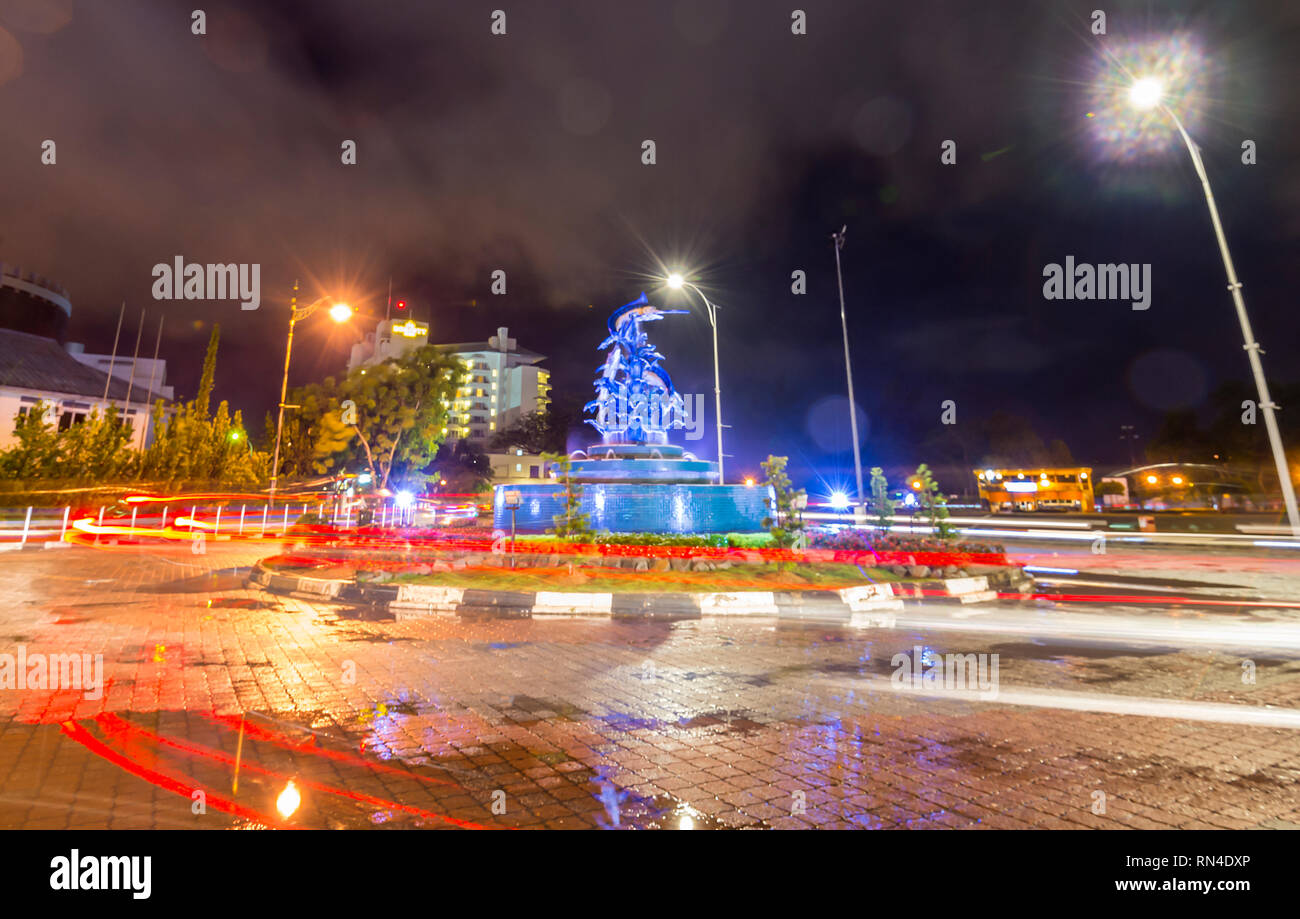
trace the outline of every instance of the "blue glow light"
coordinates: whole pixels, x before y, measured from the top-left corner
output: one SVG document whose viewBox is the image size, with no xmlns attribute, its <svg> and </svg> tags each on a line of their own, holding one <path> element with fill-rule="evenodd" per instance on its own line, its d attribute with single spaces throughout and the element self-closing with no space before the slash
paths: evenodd
<svg viewBox="0 0 1300 919">
<path fill-rule="evenodd" d="M 830 504 L 833 509 L 846 509 L 851 505 L 848 497 L 844 492 L 836 491 L 830 497 Z"/>
</svg>

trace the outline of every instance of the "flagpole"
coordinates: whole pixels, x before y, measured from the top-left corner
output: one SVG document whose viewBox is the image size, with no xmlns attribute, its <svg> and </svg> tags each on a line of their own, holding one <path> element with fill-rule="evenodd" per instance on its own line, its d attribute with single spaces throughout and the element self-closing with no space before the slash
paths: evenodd
<svg viewBox="0 0 1300 919">
<path fill-rule="evenodd" d="M 103 401 L 107 402 L 115 359 L 124 314 L 125 304 L 123 300 L 119 315 L 119 320 L 116 333 L 107 377 L 104 390 Z"/>
<path fill-rule="evenodd" d="M 150 379 L 147 392 L 146 399 L 152 397 L 154 381 L 158 363 L 158 357 L 165 314 L 164 316 L 160 316 L 160 320 L 151 369 Z M 145 424 L 142 430 L 142 434 L 140 448 L 144 449 L 148 433 L 148 425 L 151 420 L 151 416 L 146 412 Z"/>
<path fill-rule="evenodd" d="M 142 310 L 138 332 L 129 375 L 127 390 L 124 406 L 124 412 L 129 410 L 130 398 L 133 388 L 133 384 L 138 358 L 139 348 L 142 337 L 146 312 Z"/>
<path fill-rule="evenodd" d="M 130 421 L 130 401 L 133 388 L 134 377 L 137 370 L 139 349 L 145 322 L 146 311 L 142 309 L 141 317 L 128 378 L 128 383 L 124 407 L 123 418 Z M 134 423 L 131 422 L 131 440 L 134 441 Z"/>
</svg>

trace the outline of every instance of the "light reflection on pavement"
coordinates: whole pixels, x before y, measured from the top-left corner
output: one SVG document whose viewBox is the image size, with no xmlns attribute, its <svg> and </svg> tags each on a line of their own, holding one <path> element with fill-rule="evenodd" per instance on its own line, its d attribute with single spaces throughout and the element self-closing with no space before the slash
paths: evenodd
<svg viewBox="0 0 1300 919">
<path fill-rule="evenodd" d="M 906 607 L 894 628 L 857 630 L 771 619 L 710 619 L 676 622 L 390 620 L 340 605 L 273 596 L 243 588 L 242 570 L 267 550 L 215 545 L 202 557 L 177 549 L 11 553 L 0 560 L 10 602 L 0 614 L 0 652 L 102 653 L 107 683 L 102 700 L 74 691 L 0 691 L 0 827 L 225 827 L 473 828 L 1285 826 L 1300 823 L 1300 730 L 1186 718 L 1193 703 L 1297 709 L 1300 679 L 1291 623 L 1195 611 L 1184 620 L 1008 603 L 962 618 L 945 607 Z M 892 658 L 918 648 L 925 654 L 999 654 L 1004 702 L 892 691 Z M 1113 699 L 1157 698 L 1174 707 L 1141 715 L 1067 710 L 1033 702 L 1070 693 Z M 286 820 L 274 805 L 290 778 L 302 792 L 302 805 Z M 1253 640 L 1255 683 L 1242 682 L 1243 650 Z M 1223 629 L 1262 627 L 1246 639 L 1223 642 Z M 1105 813 L 1093 813 L 1097 789 L 1107 796 Z"/>
</svg>

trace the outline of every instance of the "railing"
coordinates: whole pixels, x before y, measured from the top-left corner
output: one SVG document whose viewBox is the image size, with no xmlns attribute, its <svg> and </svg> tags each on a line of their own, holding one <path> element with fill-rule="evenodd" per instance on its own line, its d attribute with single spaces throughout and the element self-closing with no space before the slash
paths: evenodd
<svg viewBox="0 0 1300 919">
<path fill-rule="evenodd" d="M 232 538 L 283 538 L 302 516 L 313 512 L 332 530 L 349 531 L 359 527 L 359 504 L 291 504 L 191 505 L 175 502 L 170 504 L 147 504 L 132 508 L 129 514 L 103 507 L 92 510 L 72 506 L 0 508 L 0 551 L 68 543 L 69 534 L 97 537 L 187 538 L 198 532 L 211 536 L 226 536 Z M 400 506 L 395 502 L 386 502 L 376 506 L 368 526 L 381 528 L 413 526 L 415 505 Z M 427 510 L 427 502 L 419 502 L 420 507 Z"/>
</svg>

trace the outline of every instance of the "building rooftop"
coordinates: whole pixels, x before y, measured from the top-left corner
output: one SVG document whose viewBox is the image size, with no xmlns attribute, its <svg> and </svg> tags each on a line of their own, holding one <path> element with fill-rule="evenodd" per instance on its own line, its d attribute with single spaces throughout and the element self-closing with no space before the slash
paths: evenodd
<svg viewBox="0 0 1300 919">
<path fill-rule="evenodd" d="M 486 341 L 460 343 L 439 344 L 435 347 L 446 349 L 456 353 L 500 353 L 500 348 Z M 530 364 L 545 360 L 545 355 L 519 348 L 512 348 L 504 353 L 522 362 Z"/>
<path fill-rule="evenodd" d="M 0 329 L 0 385 L 43 392 L 103 398 L 107 374 L 77 361 L 56 340 L 9 329 Z M 136 385 L 131 388 L 131 404 L 148 404 L 164 396 L 156 393 L 146 394 L 144 386 Z M 127 381 L 114 377 L 110 382 L 108 392 L 110 400 L 126 400 L 128 387 Z"/>
</svg>

